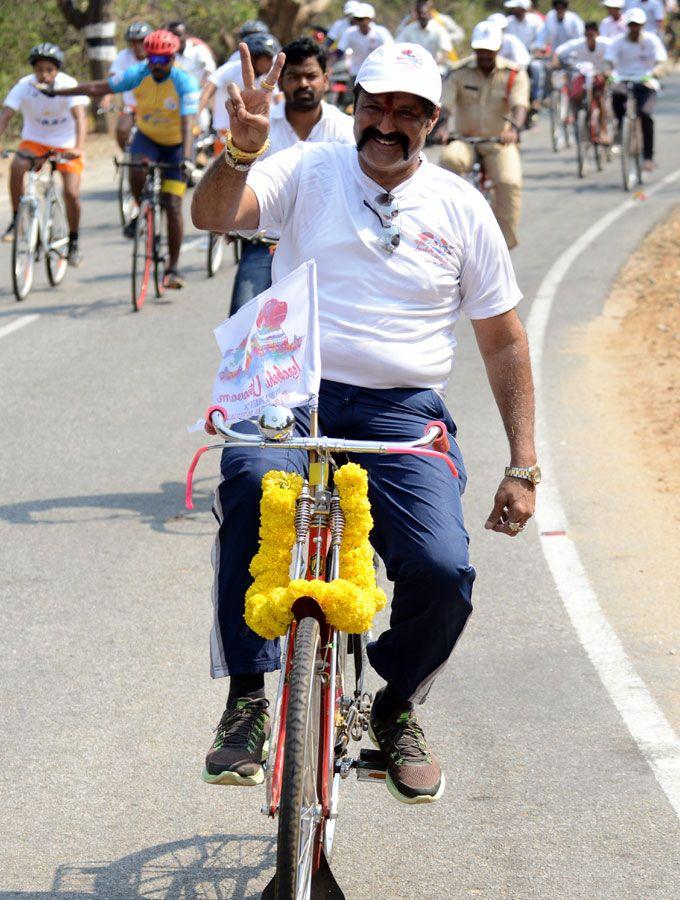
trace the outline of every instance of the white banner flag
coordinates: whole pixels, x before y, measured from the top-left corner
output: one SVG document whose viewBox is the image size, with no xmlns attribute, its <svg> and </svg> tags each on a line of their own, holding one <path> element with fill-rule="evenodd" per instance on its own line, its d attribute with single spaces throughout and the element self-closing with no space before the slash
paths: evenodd
<svg viewBox="0 0 680 900">
<path fill-rule="evenodd" d="M 222 357 L 213 388 L 213 403 L 224 408 L 229 422 L 233 423 L 255 417 L 268 405 L 278 404 L 293 408 L 305 404 L 313 396 L 318 395 L 320 380 L 320 352 L 315 261 L 308 261 L 293 272 L 256 297 L 234 315 L 215 328 L 214 332 Z"/>
</svg>

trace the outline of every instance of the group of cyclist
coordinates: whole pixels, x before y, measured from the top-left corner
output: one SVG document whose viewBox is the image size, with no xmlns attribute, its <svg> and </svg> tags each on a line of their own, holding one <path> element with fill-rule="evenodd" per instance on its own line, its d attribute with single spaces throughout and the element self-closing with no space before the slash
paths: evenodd
<svg viewBox="0 0 680 900">
<path fill-rule="evenodd" d="M 445 143 L 439 163 L 460 175 L 470 171 L 475 155 L 465 137 L 489 140 L 477 149 L 493 187 L 493 208 L 509 247 L 517 245 L 522 185 L 519 132 L 534 123 L 559 68 L 569 73 L 575 95 L 584 67 L 592 68 L 594 97 L 600 108 L 600 142 L 609 144 L 608 95 L 619 126 L 626 107 L 626 81 L 633 79 L 643 135 L 644 170 L 653 169 L 654 128 L 651 114 L 666 53 L 658 34 L 666 11 L 659 0 L 601 0 L 608 14 L 601 23 L 582 21 L 565 0 L 555 0 L 545 17 L 531 0 L 504 0 L 504 11 L 492 13 L 472 31 L 470 57 L 457 59 L 464 33 L 454 20 L 436 10 L 432 0 L 417 0 L 396 31 L 396 41 L 420 45 L 432 55 L 445 79 L 442 115 L 427 143 Z M 223 152 L 228 130 L 226 103 L 231 82 L 242 88 L 238 50 L 219 68 L 207 44 L 188 35 L 184 22 L 175 21 L 156 31 L 146 22 L 133 22 L 126 31 L 127 45 L 113 61 L 108 79 L 79 84 L 63 71 L 64 55 L 58 46 L 46 42 L 35 46 L 28 56 L 33 72 L 21 79 L 7 95 L 0 116 L 0 137 L 17 111 L 24 117 L 20 151 L 38 155 L 50 148 L 58 150 L 69 229 L 68 263 L 79 266 L 80 179 L 82 174 L 88 97 L 123 94 L 115 132 L 118 143 L 133 161 L 150 160 L 164 163 L 163 200 L 168 213 L 169 255 L 164 286 L 182 288 L 179 259 L 183 233 L 182 200 L 193 165 L 195 133 L 210 126 L 216 134 L 214 153 Z M 376 13 L 371 4 L 347 0 L 343 17 L 315 38 L 300 38 L 285 48 L 288 60 L 281 85 L 276 85 L 271 154 L 297 140 L 351 140 L 351 118 L 323 100 L 329 89 L 329 68 L 347 66 L 350 91 L 360 67 L 371 52 L 394 41 L 389 29 L 376 23 Z M 234 310 L 268 285 L 276 234 L 241 235 L 242 260 L 231 298 Z M 238 40 L 246 45 L 257 79 L 263 78 L 282 47 L 263 22 L 249 20 L 239 29 Z M 13 211 L 17 210 L 28 161 L 18 154 L 12 162 L 10 188 Z M 132 168 L 129 176 L 136 201 L 144 188 L 145 170 Z M 123 228 L 127 237 L 134 237 L 135 218 Z M 11 220 L 2 240 L 12 240 L 13 224 Z M 455 119 L 455 141 L 447 125 Z"/>
</svg>

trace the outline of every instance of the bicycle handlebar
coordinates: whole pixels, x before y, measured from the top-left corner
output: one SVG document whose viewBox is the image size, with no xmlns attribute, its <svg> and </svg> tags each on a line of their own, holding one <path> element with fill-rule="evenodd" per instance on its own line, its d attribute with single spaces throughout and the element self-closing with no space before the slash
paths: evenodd
<svg viewBox="0 0 680 900">
<path fill-rule="evenodd" d="M 18 150 L 3 150 L 0 156 L 2 158 L 8 158 L 12 154 L 31 162 L 33 167 L 46 161 L 49 160 L 55 163 L 66 162 L 72 161 L 73 158 L 60 155 L 56 150 L 49 150 L 45 153 L 37 156 L 17 149 Z"/>
<path fill-rule="evenodd" d="M 426 424 L 423 436 L 412 441 L 390 443 L 379 441 L 357 441 L 323 436 L 315 437 L 307 436 L 293 437 L 280 441 L 269 441 L 260 435 L 238 432 L 227 426 L 224 411 L 219 407 L 209 407 L 206 414 L 205 429 L 208 434 L 215 434 L 224 438 L 224 442 L 199 448 L 193 458 L 187 473 L 185 502 L 187 509 L 193 509 L 192 494 L 193 474 L 201 456 L 208 450 L 223 449 L 228 446 L 264 449 L 313 451 L 327 453 L 349 453 L 421 455 L 442 460 L 446 463 L 454 477 L 458 477 L 458 471 L 453 461 L 447 454 L 450 447 L 446 426 L 443 422 L 435 421 Z"/>
<path fill-rule="evenodd" d="M 456 133 L 448 136 L 446 143 L 448 144 L 458 140 L 468 143 L 473 146 L 475 146 L 486 143 L 500 143 L 501 139 L 500 136 L 484 137 L 468 136 Z"/>
<path fill-rule="evenodd" d="M 176 169 L 182 167 L 178 164 L 150 161 L 138 161 L 134 162 L 130 161 L 121 161 L 114 157 L 113 161 L 116 168 L 128 167 L 129 168 L 138 168 L 157 169 L 161 170 L 166 169 Z"/>
</svg>

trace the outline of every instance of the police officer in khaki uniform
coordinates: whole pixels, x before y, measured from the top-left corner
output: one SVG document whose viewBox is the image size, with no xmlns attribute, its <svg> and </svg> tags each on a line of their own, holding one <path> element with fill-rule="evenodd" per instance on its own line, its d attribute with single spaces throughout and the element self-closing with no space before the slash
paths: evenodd
<svg viewBox="0 0 680 900">
<path fill-rule="evenodd" d="M 496 24 L 485 21 L 474 27 L 471 44 L 474 55 L 462 61 L 445 81 L 442 104 L 449 113 L 455 113 L 457 134 L 473 137 L 500 137 L 500 143 L 481 144 L 478 149 L 484 160 L 487 175 L 493 185 L 493 210 L 510 250 L 517 245 L 521 198 L 522 177 L 518 135 L 526 119 L 529 96 L 529 85 L 526 71 L 497 55 L 502 42 L 502 31 Z M 442 150 L 439 164 L 459 175 L 471 171 L 475 156 L 473 148 L 463 140 L 456 140 Z"/>
</svg>

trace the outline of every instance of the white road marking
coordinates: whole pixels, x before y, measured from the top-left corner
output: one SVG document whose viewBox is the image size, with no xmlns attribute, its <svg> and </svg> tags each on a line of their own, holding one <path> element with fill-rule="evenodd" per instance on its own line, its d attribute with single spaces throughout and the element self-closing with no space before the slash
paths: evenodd
<svg viewBox="0 0 680 900">
<path fill-rule="evenodd" d="M 0 328 L 0 338 L 8 335 L 30 324 L 39 318 L 39 314 L 30 314 L 28 315 L 23 315 L 19 318 Z"/>
<path fill-rule="evenodd" d="M 629 198 L 596 222 L 555 261 L 540 284 L 527 321 L 537 402 L 537 447 L 544 478 L 539 494 L 536 516 L 542 550 L 563 603 L 580 640 L 610 697 L 676 813 L 680 818 L 680 740 L 625 653 L 623 646 L 602 610 L 581 561 L 576 545 L 568 536 L 567 518 L 560 496 L 551 457 L 542 400 L 542 365 L 545 333 L 554 301 L 563 279 L 581 253 L 613 223 L 637 204 Z M 680 178 L 679 168 L 643 193 L 651 196 Z"/>
</svg>

